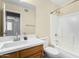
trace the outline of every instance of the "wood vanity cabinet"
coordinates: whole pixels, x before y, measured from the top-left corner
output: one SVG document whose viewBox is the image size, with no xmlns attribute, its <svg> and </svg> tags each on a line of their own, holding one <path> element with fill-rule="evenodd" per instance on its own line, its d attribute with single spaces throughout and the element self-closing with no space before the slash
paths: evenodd
<svg viewBox="0 0 79 59">
<path fill-rule="evenodd" d="M 19 57 L 18 52 L 13 52 L 15 53 L 4 54 L 5 55 L 0 55 L 0 58 L 18 58 Z"/>
<path fill-rule="evenodd" d="M 39 45 L 39 46 L 32 47 L 27 49 L 21 50 L 16 52 L 3 55 L 0 56 L 0 58 L 39 58 L 43 57 L 43 45 Z"/>
</svg>

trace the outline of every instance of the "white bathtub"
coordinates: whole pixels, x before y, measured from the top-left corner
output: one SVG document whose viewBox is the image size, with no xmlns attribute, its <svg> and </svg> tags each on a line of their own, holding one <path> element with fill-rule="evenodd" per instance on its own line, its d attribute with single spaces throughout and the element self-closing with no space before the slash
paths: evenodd
<svg viewBox="0 0 79 59">
<path fill-rule="evenodd" d="M 44 49 L 45 53 L 45 57 L 48 58 L 79 58 L 79 56 L 74 54 L 75 53 L 71 53 L 69 52 L 64 50 L 64 49 L 57 47 L 48 47 Z"/>
</svg>

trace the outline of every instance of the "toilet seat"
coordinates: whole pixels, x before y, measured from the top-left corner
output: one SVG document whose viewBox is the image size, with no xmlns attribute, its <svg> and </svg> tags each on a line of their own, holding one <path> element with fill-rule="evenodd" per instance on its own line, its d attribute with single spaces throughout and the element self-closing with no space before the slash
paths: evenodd
<svg viewBox="0 0 79 59">
<path fill-rule="evenodd" d="M 59 51 L 55 48 L 51 47 L 47 47 L 44 49 L 46 53 L 56 55 L 60 54 L 59 53 Z"/>
</svg>

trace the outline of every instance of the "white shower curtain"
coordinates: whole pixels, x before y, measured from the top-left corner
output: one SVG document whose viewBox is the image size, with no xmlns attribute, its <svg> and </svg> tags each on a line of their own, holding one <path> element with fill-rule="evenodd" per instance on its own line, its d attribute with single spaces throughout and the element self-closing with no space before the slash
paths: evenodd
<svg viewBox="0 0 79 59">
<path fill-rule="evenodd" d="M 62 16 L 58 16 L 55 14 L 51 14 L 50 17 L 50 30 L 51 44 L 54 45 L 59 46 L 59 47 L 64 49 L 70 52 L 72 52 L 76 54 L 79 54 L 79 13 L 78 12 L 76 13 L 70 14 Z M 57 36 L 54 35 L 57 34 Z"/>
</svg>

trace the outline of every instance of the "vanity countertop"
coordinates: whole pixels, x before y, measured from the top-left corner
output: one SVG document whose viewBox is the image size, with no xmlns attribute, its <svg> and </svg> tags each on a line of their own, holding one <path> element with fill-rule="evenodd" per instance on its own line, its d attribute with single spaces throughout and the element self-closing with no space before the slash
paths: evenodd
<svg viewBox="0 0 79 59">
<path fill-rule="evenodd" d="M 0 48 L 0 55 L 1 55 L 14 52 L 24 49 L 30 48 L 38 45 L 44 44 L 44 41 L 40 39 L 36 38 L 29 38 L 28 40 L 16 41 L 12 43 L 13 42 L 9 43 L 8 43 L 2 46 L 4 47 Z"/>
</svg>

